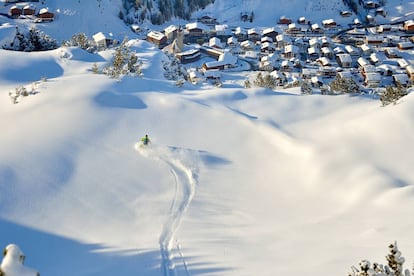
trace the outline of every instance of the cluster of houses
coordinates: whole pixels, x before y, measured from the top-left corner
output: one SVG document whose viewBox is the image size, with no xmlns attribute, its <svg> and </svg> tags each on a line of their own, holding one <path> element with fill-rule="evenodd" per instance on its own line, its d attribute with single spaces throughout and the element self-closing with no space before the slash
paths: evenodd
<svg viewBox="0 0 414 276">
<path fill-rule="evenodd" d="M 414 30 L 414 21 L 407 21 L 399 25 L 383 25 L 375 27 L 373 32 L 366 32 L 363 27 L 358 40 L 344 42 L 337 39 L 335 35 L 340 30 L 337 23 L 332 19 L 323 20 L 322 24 L 312 23 L 303 16 L 295 21 L 285 17 L 281 17 L 276 26 L 268 28 L 254 28 L 246 29 L 239 27 L 230 28 L 226 25 L 214 24 L 207 26 L 199 22 L 190 23 L 183 26 L 170 26 L 162 31 L 152 31 L 147 34 L 147 40 L 161 48 L 173 54 L 184 64 L 190 64 L 206 56 L 213 57 L 215 61 L 203 63 L 200 69 L 206 76 L 212 75 L 212 71 L 219 72 L 226 69 L 236 67 L 239 60 L 243 60 L 252 65 L 251 69 L 270 72 L 281 86 L 291 81 L 302 80 L 310 81 L 316 87 L 328 82 L 337 75 L 354 79 L 363 86 L 370 88 L 385 86 L 393 82 L 398 82 L 403 85 L 409 85 L 414 79 L 414 37 L 410 35 Z"/>
<path fill-rule="evenodd" d="M 34 22 L 49 22 L 54 20 L 55 18 L 55 14 L 47 9 L 48 8 L 43 8 L 37 9 L 36 5 L 31 3 L 30 4 L 26 4 L 22 5 L 15 4 L 8 8 L 8 12 L 7 15 L 11 18 L 15 19 L 20 18 L 30 18 L 34 20 Z"/>
</svg>

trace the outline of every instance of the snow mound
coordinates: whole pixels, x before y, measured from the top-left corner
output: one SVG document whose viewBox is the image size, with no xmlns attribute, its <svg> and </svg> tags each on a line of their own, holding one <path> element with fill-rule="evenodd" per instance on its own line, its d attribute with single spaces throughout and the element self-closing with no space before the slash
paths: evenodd
<svg viewBox="0 0 414 276">
<path fill-rule="evenodd" d="M 25 256 L 22 251 L 17 245 L 13 244 L 9 244 L 4 251 L 4 257 L 0 266 L 0 272 L 7 276 L 39 276 L 39 273 L 33 269 L 25 266 L 24 265 Z"/>
</svg>

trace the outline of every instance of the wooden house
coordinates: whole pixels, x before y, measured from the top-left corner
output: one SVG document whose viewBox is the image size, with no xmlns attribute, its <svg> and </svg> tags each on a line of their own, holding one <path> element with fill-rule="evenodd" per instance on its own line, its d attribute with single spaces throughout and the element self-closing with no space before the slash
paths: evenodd
<svg viewBox="0 0 414 276">
<path fill-rule="evenodd" d="M 334 57 L 334 54 L 332 50 L 330 49 L 332 48 L 326 47 L 322 47 L 321 50 L 321 56 L 331 59 Z"/>
<path fill-rule="evenodd" d="M 379 7 L 380 5 L 378 1 L 370 0 L 366 0 L 364 1 L 363 2 L 363 7 L 366 9 L 375 9 Z"/>
<path fill-rule="evenodd" d="M 400 58 L 401 56 L 397 49 L 395 48 L 386 48 L 384 52 L 387 57 L 390 58 Z"/>
<path fill-rule="evenodd" d="M 320 66 L 317 72 L 317 75 L 320 76 L 327 78 L 335 77 L 337 73 L 337 71 L 334 67 L 328 66 L 322 66 L 321 68 Z"/>
<path fill-rule="evenodd" d="M 378 46 L 382 45 L 384 41 L 384 37 L 382 36 L 366 36 L 365 40 L 365 44 L 372 46 Z"/>
<path fill-rule="evenodd" d="M 399 74 L 393 74 L 392 76 L 394 85 L 401 85 L 405 87 L 407 87 L 409 83 L 409 76 L 406 74 L 401 73 Z"/>
<path fill-rule="evenodd" d="M 36 7 L 33 5 L 27 5 L 23 7 L 22 12 L 23 15 L 29 15 L 27 16 L 35 15 L 36 11 Z"/>
<path fill-rule="evenodd" d="M 286 82 L 286 78 L 284 74 L 280 72 L 275 70 L 270 73 L 270 76 L 275 80 L 277 85 L 281 86 Z"/>
<path fill-rule="evenodd" d="M 302 68 L 301 73 L 301 78 L 304 79 L 311 79 L 311 77 L 316 76 L 318 72 L 318 69 L 316 68 Z"/>
<path fill-rule="evenodd" d="M 368 60 L 363 57 L 359 57 L 357 60 L 357 63 L 358 65 L 361 69 L 365 67 L 363 66 L 371 65 L 371 64 Z"/>
<path fill-rule="evenodd" d="M 360 56 L 360 52 L 359 52 L 358 48 L 355 47 L 351 45 L 345 45 L 345 49 L 347 52 L 349 54 L 354 57 L 359 56 Z"/>
<path fill-rule="evenodd" d="M 189 36 L 198 37 L 200 37 L 204 35 L 204 31 L 205 29 L 203 25 L 198 22 L 193 22 L 195 23 L 189 23 L 185 25 L 187 31 Z"/>
<path fill-rule="evenodd" d="M 395 67 L 388 64 L 382 64 L 375 67 L 377 68 L 377 69 L 382 75 L 387 76 L 392 76 L 395 72 Z"/>
<path fill-rule="evenodd" d="M 292 43 L 292 41 L 290 37 L 283 34 L 279 34 L 278 36 L 277 34 L 276 41 L 276 46 L 280 48 L 282 48 Z"/>
<path fill-rule="evenodd" d="M 180 62 L 184 64 L 194 62 L 200 59 L 201 56 L 200 51 L 199 49 L 192 49 L 183 52 L 177 53 L 175 55 L 180 61 Z"/>
<path fill-rule="evenodd" d="M 368 64 L 363 66 L 362 65 L 361 71 L 361 75 L 365 77 L 368 74 L 374 73 L 378 73 L 378 69 L 374 66 L 370 64 Z"/>
<path fill-rule="evenodd" d="M 321 57 L 316 60 L 322 65 L 320 66 L 332 66 L 332 62 L 326 57 Z"/>
<path fill-rule="evenodd" d="M 284 17 L 286 16 L 281 16 L 278 22 L 278 24 L 285 25 L 291 24 L 292 22 L 292 20 L 288 18 Z"/>
<path fill-rule="evenodd" d="M 345 52 L 345 51 L 343 47 L 342 46 L 338 46 L 334 48 L 333 51 L 335 54 L 335 55 L 340 54 L 346 53 Z"/>
<path fill-rule="evenodd" d="M 316 88 L 320 88 L 324 83 L 322 78 L 320 77 L 322 76 L 315 76 L 311 77 L 311 82 L 310 80 L 312 87 Z"/>
<path fill-rule="evenodd" d="M 301 32 L 301 28 L 295 23 L 290 23 L 287 28 L 286 31 L 287 33 L 292 34 L 297 34 Z"/>
<path fill-rule="evenodd" d="M 234 36 L 236 37 L 239 42 L 247 40 L 248 36 L 247 38 L 247 33 L 243 28 L 239 27 L 237 27 L 234 32 Z"/>
<path fill-rule="evenodd" d="M 323 29 L 319 24 L 315 23 L 311 25 L 311 31 L 314 33 L 323 33 Z"/>
<path fill-rule="evenodd" d="M 216 37 L 213 37 L 209 39 L 209 47 L 221 49 L 223 49 L 223 44 L 220 39 Z"/>
<path fill-rule="evenodd" d="M 368 87 L 373 87 L 371 88 L 378 87 L 381 85 L 381 74 L 377 73 L 373 72 L 375 73 L 367 73 L 364 77 L 364 84 Z"/>
<path fill-rule="evenodd" d="M 266 36 L 262 36 L 260 40 L 261 43 L 263 43 L 267 42 L 272 43 L 274 42 L 273 38 Z"/>
<path fill-rule="evenodd" d="M 348 10 L 342 10 L 344 11 L 340 11 L 340 15 L 343 17 L 350 17 L 352 14 L 352 12 Z"/>
<path fill-rule="evenodd" d="M 369 24 L 375 24 L 376 22 L 375 17 L 370 14 L 369 14 L 365 16 L 365 21 Z"/>
<path fill-rule="evenodd" d="M 386 17 L 387 13 L 383 7 L 380 7 L 376 9 L 374 14 L 375 16 L 380 15 L 384 17 Z"/>
<path fill-rule="evenodd" d="M 326 19 L 322 21 L 322 24 L 325 29 L 334 28 L 338 25 L 337 24 L 335 20 L 333 19 Z"/>
<path fill-rule="evenodd" d="M 147 35 L 147 41 L 152 43 L 161 48 L 167 44 L 167 38 L 164 33 L 157 31 L 150 31 Z"/>
<path fill-rule="evenodd" d="M 219 38 L 223 41 L 232 36 L 231 31 L 228 26 L 229 25 L 222 24 L 218 24 L 214 26 L 214 28 L 215 36 Z"/>
<path fill-rule="evenodd" d="M 275 28 L 271 27 L 273 28 L 267 28 L 262 31 L 262 37 L 269 37 L 273 39 L 274 42 L 276 39 L 276 35 L 277 37 L 278 33 L 275 29 Z"/>
<path fill-rule="evenodd" d="M 410 41 L 404 41 L 406 42 L 401 42 L 397 43 L 397 45 L 398 49 L 403 50 L 410 50 L 414 48 L 414 43 L 413 43 Z"/>
<path fill-rule="evenodd" d="M 408 65 L 410 65 L 406 59 L 402 58 L 400 59 L 398 59 L 397 62 L 399 66 L 401 69 L 405 69 Z"/>
<path fill-rule="evenodd" d="M 232 36 L 228 38 L 227 41 L 227 45 L 230 47 L 234 47 L 236 46 L 238 42 L 236 38 Z"/>
<path fill-rule="evenodd" d="M 410 80 L 413 81 L 414 79 L 414 66 L 410 65 L 409 65 L 404 69 L 406 69 L 407 75 L 408 75 Z"/>
<path fill-rule="evenodd" d="M 382 25 L 378 26 L 376 30 L 378 33 L 382 33 L 389 32 L 392 30 L 391 25 L 387 24 L 386 25 Z"/>
<path fill-rule="evenodd" d="M 314 61 L 315 60 L 319 58 L 320 56 L 320 52 L 319 48 L 318 48 L 314 46 L 313 47 L 309 47 L 307 50 L 308 55 L 309 59 Z"/>
<path fill-rule="evenodd" d="M 299 54 L 299 48 L 295 45 L 290 44 L 285 46 L 283 52 L 283 56 L 286 58 L 296 58 Z"/>
<path fill-rule="evenodd" d="M 222 49 L 205 46 L 202 46 L 200 49 L 201 52 L 211 57 L 216 59 L 217 60 L 224 52 L 224 50 Z"/>
<path fill-rule="evenodd" d="M 238 58 L 227 52 L 226 52 L 221 55 L 217 61 L 208 62 L 203 64 L 202 67 L 203 71 L 212 70 L 222 70 L 236 67 L 237 65 Z"/>
<path fill-rule="evenodd" d="M 263 60 L 263 61 L 261 60 L 259 64 L 259 70 L 265 71 L 269 71 L 269 72 L 274 70 L 274 66 L 270 60 Z"/>
<path fill-rule="evenodd" d="M 377 54 L 378 53 L 373 52 L 375 53 L 372 53 L 369 57 L 370 60 L 372 64 L 375 64 L 373 65 L 380 63 L 381 60 L 380 59 Z"/>
<path fill-rule="evenodd" d="M 309 39 L 308 44 L 309 42 L 309 47 L 319 47 L 317 48 L 321 47 L 320 43 L 320 39 L 319 41 L 318 37 L 313 37 Z"/>
<path fill-rule="evenodd" d="M 37 18 L 41 20 L 42 22 L 49 21 L 53 21 L 55 17 L 54 14 L 47 9 L 46 8 L 42 8 L 39 12 L 37 16 Z"/>
<path fill-rule="evenodd" d="M 205 15 L 203 16 L 199 18 L 198 17 L 198 21 L 204 24 L 209 25 L 213 25 L 217 23 L 217 19 L 208 15 Z"/>
<path fill-rule="evenodd" d="M 240 43 L 240 47 L 245 51 L 250 51 L 254 50 L 255 46 L 255 45 L 252 41 L 246 40 Z"/>
<path fill-rule="evenodd" d="M 404 22 L 403 27 L 404 31 L 407 33 L 414 33 L 414 20 L 408 20 Z"/>
<path fill-rule="evenodd" d="M 280 69 L 281 71 L 286 72 L 290 72 L 292 70 L 293 66 L 292 62 L 288 60 L 284 60 L 281 62 Z"/>
<path fill-rule="evenodd" d="M 192 84 L 196 85 L 197 84 L 204 81 L 204 79 L 202 75 L 198 71 L 194 70 L 190 70 L 188 73 L 188 77 Z"/>
<path fill-rule="evenodd" d="M 301 25 L 309 25 L 310 23 L 310 21 L 305 18 L 307 17 L 302 16 L 298 18 L 297 23 Z"/>
<path fill-rule="evenodd" d="M 17 18 L 22 15 L 22 11 L 23 12 L 21 8 L 15 5 L 11 7 L 10 8 L 8 12 L 8 15 L 13 18 Z"/>
<path fill-rule="evenodd" d="M 218 70 L 206 70 L 208 71 L 204 71 L 204 77 L 208 80 L 220 80 L 221 78 L 221 72 Z"/>
<path fill-rule="evenodd" d="M 92 38 L 98 50 L 106 49 L 108 47 L 113 44 L 113 39 L 111 36 L 107 36 L 103 33 L 102 32 L 98 32 L 92 36 Z"/>
<path fill-rule="evenodd" d="M 178 27 L 174 25 L 169 25 L 168 27 L 164 29 L 164 33 L 167 39 L 167 40 L 172 41 L 177 37 L 178 29 Z"/>
<path fill-rule="evenodd" d="M 274 44 L 270 42 L 265 42 L 261 44 L 261 52 L 264 53 L 274 53 L 276 49 L 275 48 Z"/>
<path fill-rule="evenodd" d="M 359 47 L 361 51 L 362 54 L 365 55 L 370 55 L 372 52 L 373 54 L 373 52 L 372 48 L 368 45 L 364 43 L 365 44 L 361 44 Z"/>
<path fill-rule="evenodd" d="M 260 34 L 255 28 L 252 28 L 247 31 L 248 40 L 255 42 L 260 40 L 261 35 Z"/>
<path fill-rule="evenodd" d="M 330 47 L 332 44 L 331 38 L 324 36 L 320 38 L 320 47 Z"/>
<path fill-rule="evenodd" d="M 347 54 L 348 53 L 345 53 L 341 54 L 337 54 L 336 57 L 338 63 L 341 67 L 346 68 L 350 68 L 352 65 L 352 60 L 351 55 Z"/>
</svg>

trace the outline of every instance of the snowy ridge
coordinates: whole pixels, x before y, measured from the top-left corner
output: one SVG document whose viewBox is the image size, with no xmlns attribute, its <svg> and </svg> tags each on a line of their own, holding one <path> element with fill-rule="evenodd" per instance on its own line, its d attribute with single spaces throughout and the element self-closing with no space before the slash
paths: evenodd
<svg viewBox="0 0 414 276">
<path fill-rule="evenodd" d="M 197 165 L 198 161 L 194 160 L 197 154 L 193 151 L 171 147 L 154 146 L 154 145 L 143 146 L 140 142 L 134 146 L 139 153 L 146 157 L 152 158 L 156 160 L 160 160 L 168 166 L 174 180 L 175 192 L 174 198 L 171 204 L 167 220 L 165 221 L 162 232 L 159 239 L 161 257 L 162 259 L 162 266 L 165 276 L 170 276 L 181 275 L 178 270 L 177 265 L 175 260 L 174 247 L 176 247 L 177 252 L 182 261 L 183 275 L 190 275 L 186 261 L 176 234 L 179 228 L 187 209 L 188 209 L 196 191 L 197 179 Z"/>
</svg>

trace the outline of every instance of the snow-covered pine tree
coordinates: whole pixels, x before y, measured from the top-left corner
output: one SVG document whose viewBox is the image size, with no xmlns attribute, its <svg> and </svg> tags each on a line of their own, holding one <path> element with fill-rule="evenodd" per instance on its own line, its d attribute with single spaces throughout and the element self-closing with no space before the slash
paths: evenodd
<svg viewBox="0 0 414 276">
<path fill-rule="evenodd" d="M 303 83 L 302 81 L 301 88 L 301 93 L 305 95 L 309 95 L 312 94 L 312 87 L 309 82 L 305 81 Z"/>
<path fill-rule="evenodd" d="M 397 245 L 397 244 L 396 240 L 395 242 L 391 244 L 388 246 L 389 250 L 389 254 L 386 257 L 388 264 L 389 269 L 390 267 L 391 274 L 389 275 L 398 276 L 403 276 L 403 265 L 405 261 L 404 257 L 402 257 Z"/>
</svg>

